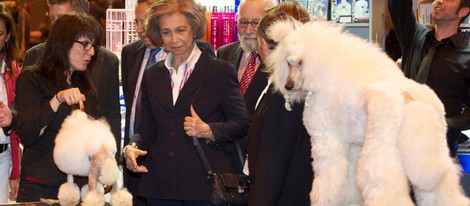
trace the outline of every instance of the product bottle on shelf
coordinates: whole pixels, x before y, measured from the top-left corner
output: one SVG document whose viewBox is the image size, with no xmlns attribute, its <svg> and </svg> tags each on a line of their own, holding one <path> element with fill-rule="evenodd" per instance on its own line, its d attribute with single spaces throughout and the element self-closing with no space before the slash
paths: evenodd
<svg viewBox="0 0 470 206">
<path fill-rule="evenodd" d="M 220 46 L 222 46 L 228 44 L 232 42 L 231 32 L 232 34 L 232 32 L 230 24 L 230 17 L 231 13 L 230 8 L 229 6 L 224 6 L 224 12 L 221 12 L 221 16 L 220 14 L 221 20 L 220 22 L 224 31 L 218 33 L 221 34 L 220 42 L 221 42 Z"/>
<path fill-rule="evenodd" d="M 211 42 L 211 20 L 212 12 L 209 11 L 211 10 L 206 10 L 205 14 L 206 18 L 206 21 L 209 22 L 206 27 L 206 31 L 204 37 L 202 39 L 208 42 Z"/>
<path fill-rule="evenodd" d="M 219 26 L 218 24 L 219 14 L 217 11 L 217 6 L 213 6 L 211 17 L 211 41 L 210 41 L 214 48 L 215 51 L 219 46 L 218 35 Z"/>
</svg>

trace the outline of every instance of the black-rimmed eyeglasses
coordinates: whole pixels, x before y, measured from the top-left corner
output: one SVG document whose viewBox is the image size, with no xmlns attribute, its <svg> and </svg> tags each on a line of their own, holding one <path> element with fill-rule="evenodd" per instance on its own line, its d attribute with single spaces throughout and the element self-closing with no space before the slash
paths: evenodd
<svg viewBox="0 0 470 206">
<path fill-rule="evenodd" d="M 238 27 L 242 28 L 246 28 L 249 24 L 251 24 L 253 28 L 257 28 L 260 21 L 261 20 L 254 20 L 250 21 L 246 20 L 238 20 L 237 23 Z"/>
<path fill-rule="evenodd" d="M 93 48 L 96 50 L 98 47 L 98 45 L 93 44 L 86 42 L 84 42 L 76 40 L 74 42 L 81 44 L 86 51 L 92 50 L 90 49 Z"/>
</svg>

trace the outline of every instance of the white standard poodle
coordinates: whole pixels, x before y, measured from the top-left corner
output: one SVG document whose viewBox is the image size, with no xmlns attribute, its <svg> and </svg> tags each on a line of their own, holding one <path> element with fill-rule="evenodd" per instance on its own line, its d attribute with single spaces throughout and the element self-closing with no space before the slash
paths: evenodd
<svg viewBox="0 0 470 206">
<path fill-rule="evenodd" d="M 117 179 L 119 174 L 119 170 L 115 158 L 115 154 L 117 150 L 115 140 L 108 124 L 104 119 L 94 120 L 85 113 L 79 110 L 74 110 L 71 115 L 66 118 L 55 140 L 54 154 L 54 160 L 59 169 L 67 174 L 67 182 L 61 185 L 58 196 L 59 201 L 61 205 L 74 206 L 78 204 L 82 196 L 82 206 L 94 206 L 105 205 L 103 189 L 99 183 L 106 185 L 113 185 L 113 190 L 111 193 L 111 205 L 116 206 L 128 206 L 132 205 L 132 195 L 125 189 L 118 189 Z M 82 188 L 81 193 L 77 185 L 73 183 L 73 175 L 80 176 L 88 176 L 89 180 L 88 184 Z"/>
<path fill-rule="evenodd" d="M 343 32 L 341 27 L 327 22 L 313 22 L 302 24 L 292 19 L 287 21 L 276 23 L 267 31 L 271 38 L 279 44 L 267 60 L 268 68 L 274 68 L 274 84 L 285 95 L 287 109 L 290 101 L 298 101 L 305 99 L 306 108 L 303 114 L 303 122 L 312 138 L 312 147 L 313 167 L 315 176 L 310 196 L 312 205 L 330 206 L 341 205 L 398 205 L 402 206 L 413 205 L 410 195 L 409 182 L 414 192 L 417 204 L 424 206 L 470 206 L 469 200 L 464 194 L 459 184 L 460 168 L 450 157 L 446 142 L 446 127 L 444 107 L 434 92 L 429 88 L 404 77 L 401 69 L 378 48 L 353 35 Z"/>
</svg>

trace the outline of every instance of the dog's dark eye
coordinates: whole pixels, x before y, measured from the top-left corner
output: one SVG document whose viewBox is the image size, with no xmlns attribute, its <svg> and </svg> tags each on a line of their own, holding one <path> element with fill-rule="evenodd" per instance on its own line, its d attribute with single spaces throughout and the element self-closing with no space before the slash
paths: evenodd
<svg viewBox="0 0 470 206">
<path fill-rule="evenodd" d="M 287 62 L 288 66 L 289 67 L 293 67 L 293 65 L 289 62 Z"/>
<path fill-rule="evenodd" d="M 298 64 L 300 66 L 302 66 L 303 62 L 301 59 Z"/>
</svg>

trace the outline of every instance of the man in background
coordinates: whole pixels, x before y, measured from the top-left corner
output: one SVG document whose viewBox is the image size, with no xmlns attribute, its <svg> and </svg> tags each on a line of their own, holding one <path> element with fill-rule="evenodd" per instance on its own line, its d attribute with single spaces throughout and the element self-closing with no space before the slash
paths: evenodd
<svg viewBox="0 0 470 206">
<path fill-rule="evenodd" d="M 119 70 L 118 72 L 119 61 L 116 55 L 110 51 L 100 46 L 99 55 L 96 62 L 91 70 L 91 78 L 97 93 L 100 116 L 104 116 L 111 127 L 111 130 L 115 138 L 117 147 L 116 159 L 117 159 L 119 163 L 121 147 L 121 134 L 120 130 L 121 126 L 121 118 L 119 100 Z M 57 18 L 68 12 L 74 11 L 78 13 L 89 14 L 89 2 L 86 0 L 48 0 L 47 3 L 49 7 L 50 17 L 53 24 Z M 23 67 L 31 66 L 35 64 L 45 47 L 45 43 L 41 43 L 33 47 L 26 51 Z"/>
<path fill-rule="evenodd" d="M 237 15 L 237 23 L 239 42 L 235 42 L 221 47 L 217 50 L 217 57 L 227 61 L 234 65 L 238 70 L 238 79 L 240 83 L 240 89 L 248 109 L 251 116 L 254 112 L 256 103 L 261 93 L 266 86 L 268 77 L 263 71 L 264 65 L 259 57 L 257 49 L 257 34 L 256 29 L 260 20 L 264 15 L 266 10 L 276 5 L 278 1 L 268 0 L 241 0 Z M 234 171 L 241 172 L 244 164 L 244 157 L 246 153 L 247 143 L 246 137 L 239 140 L 234 144 L 227 145 L 227 152 L 232 162 Z"/>
<path fill-rule="evenodd" d="M 402 51 L 402 69 L 407 77 L 419 82 L 427 85 L 434 90 L 444 105 L 446 114 L 446 121 L 448 125 L 447 141 L 452 157 L 456 157 L 457 153 L 457 146 L 461 135 L 461 131 L 470 129 L 470 85 L 470 59 L 469 32 L 463 32 L 459 29 L 462 22 L 469 14 L 470 10 L 470 0 L 457 0 L 453 1 L 435 0 L 433 3 L 432 19 L 435 23 L 434 28 L 430 29 L 424 25 L 418 24 L 412 8 L 412 1 L 404 0 L 389 0 L 389 9 Z"/>
</svg>

